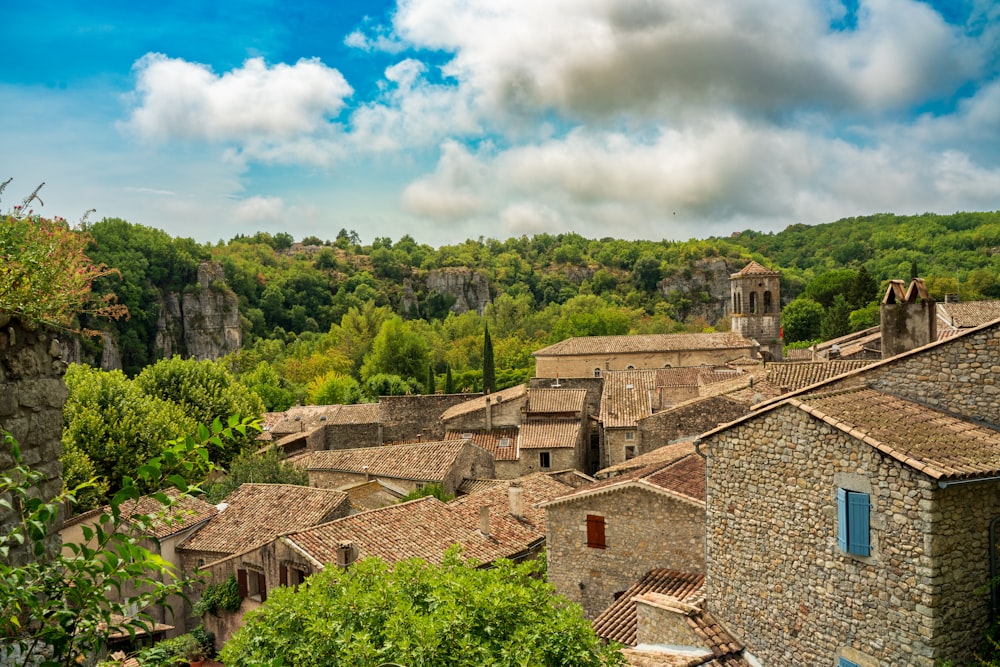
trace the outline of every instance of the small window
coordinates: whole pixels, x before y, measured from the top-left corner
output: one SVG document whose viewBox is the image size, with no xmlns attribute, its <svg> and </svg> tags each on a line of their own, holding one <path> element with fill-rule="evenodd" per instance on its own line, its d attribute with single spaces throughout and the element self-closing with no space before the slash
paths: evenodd
<svg viewBox="0 0 1000 667">
<path fill-rule="evenodd" d="M 838 667 L 861 667 L 858 664 L 843 657 L 839 657 Z"/>
<path fill-rule="evenodd" d="M 540 468 L 545 469 L 549 469 L 551 464 L 550 456 L 550 452 L 539 452 L 539 462 Z"/>
<path fill-rule="evenodd" d="M 757 302 L 757 292 L 751 292 L 749 296 L 749 312 L 752 314 L 757 314 L 758 305 Z"/>
<path fill-rule="evenodd" d="M 597 515 L 586 515 L 587 541 L 587 546 L 591 548 L 606 549 L 605 517 Z"/>
<path fill-rule="evenodd" d="M 509 448 L 511 445 L 511 439 L 507 437 L 503 437 L 498 439 L 498 447 L 505 448 Z"/>
<path fill-rule="evenodd" d="M 635 370 L 635 366 L 633 365 L 627 365 L 626 368 L 626 370 Z"/>
<path fill-rule="evenodd" d="M 239 569 L 237 572 L 238 586 L 239 594 L 241 598 L 254 600 L 262 602 L 266 601 L 267 597 L 266 592 L 266 581 L 263 573 L 251 570 Z"/>
<path fill-rule="evenodd" d="M 625 460 L 627 461 L 632 459 L 637 456 L 637 447 L 634 445 L 626 445 L 625 448 Z"/>
<path fill-rule="evenodd" d="M 838 545 L 841 550 L 849 554 L 866 557 L 870 556 L 870 501 L 869 494 L 860 492 L 850 491 L 842 488 L 837 490 L 838 512 Z"/>
<path fill-rule="evenodd" d="M 770 291 L 765 291 L 763 294 L 763 313 L 771 313 L 773 304 L 772 303 L 772 295 Z"/>
<path fill-rule="evenodd" d="M 601 368 L 597 367 L 593 369 L 593 375 L 596 379 L 601 377 Z"/>
<path fill-rule="evenodd" d="M 625 440 L 628 441 L 634 441 L 635 439 L 635 432 L 633 431 L 626 431 L 625 434 Z"/>
</svg>

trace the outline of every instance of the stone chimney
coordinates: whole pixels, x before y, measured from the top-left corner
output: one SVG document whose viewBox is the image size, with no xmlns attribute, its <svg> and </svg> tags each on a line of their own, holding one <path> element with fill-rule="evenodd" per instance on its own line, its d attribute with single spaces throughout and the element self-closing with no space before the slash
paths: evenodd
<svg viewBox="0 0 1000 667">
<path fill-rule="evenodd" d="M 485 537 L 490 537 L 490 505 L 484 505 L 480 507 L 480 532 Z"/>
<path fill-rule="evenodd" d="M 492 430 L 492 404 L 490 396 L 485 396 L 485 428 L 488 433 Z"/>
<path fill-rule="evenodd" d="M 916 277 L 904 291 L 902 280 L 891 280 L 880 306 L 882 357 L 888 358 L 927 344 L 936 340 L 936 302 L 930 298 L 923 280 Z"/>
<path fill-rule="evenodd" d="M 523 518 L 524 512 L 523 489 L 518 485 L 512 483 L 508 488 L 508 494 L 509 510 L 510 514 L 516 518 Z"/>
<path fill-rule="evenodd" d="M 339 541 L 336 549 L 337 565 L 340 569 L 345 569 L 354 561 L 354 544 L 350 541 Z"/>
</svg>

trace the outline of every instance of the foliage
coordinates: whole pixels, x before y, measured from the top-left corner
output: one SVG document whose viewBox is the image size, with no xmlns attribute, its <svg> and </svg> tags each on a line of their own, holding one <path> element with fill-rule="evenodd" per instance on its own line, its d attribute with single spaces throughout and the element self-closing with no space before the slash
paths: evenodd
<svg viewBox="0 0 1000 667">
<path fill-rule="evenodd" d="M 365 382 L 377 374 L 398 375 L 405 379 L 418 380 L 424 376 L 428 357 L 428 346 L 426 340 L 398 316 L 394 316 L 383 323 L 378 334 L 373 341 L 371 350 L 366 356 L 361 369 L 361 377 Z"/>
<path fill-rule="evenodd" d="M 454 498 L 454 494 L 449 494 L 441 483 L 428 483 L 419 488 L 415 489 L 401 498 L 398 502 L 403 502 L 429 496 L 432 496 L 443 502 L 448 502 Z"/>
<path fill-rule="evenodd" d="M 487 324 L 485 328 L 483 342 L 483 367 L 482 365 L 483 391 L 486 393 L 493 393 L 496 389 L 496 378 L 494 352 L 492 342 Z"/>
<path fill-rule="evenodd" d="M 336 371 L 332 371 L 318 377 L 309 383 L 307 388 L 309 404 L 318 405 L 332 405 L 353 404 L 361 401 L 361 388 L 358 382 L 352 377 Z"/>
<path fill-rule="evenodd" d="M 28 207 L 37 197 L 38 189 L 21 204 L 0 216 L 0 313 L 12 314 L 28 325 L 45 324 L 73 328 L 76 316 L 82 313 L 116 319 L 128 315 L 127 307 L 114 303 L 113 295 L 100 296 L 93 288 L 96 281 L 117 272 L 103 263 L 91 261 L 85 252 L 89 239 L 87 234 L 71 229 L 63 218 L 47 219 L 36 215 Z M 0 184 L 0 194 L 11 181 Z"/>
<path fill-rule="evenodd" d="M 218 615 L 219 611 L 235 612 L 239 609 L 241 601 L 239 594 L 238 582 L 234 574 L 226 580 L 217 584 L 207 584 L 199 600 L 194 604 L 193 609 L 195 615 L 200 616 L 207 614 Z"/>
<path fill-rule="evenodd" d="M 823 339 L 830 340 L 844 335 L 850 332 L 850 320 L 851 308 L 843 294 L 837 294 L 834 298 L 831 305 L 827 308 L 822 320 L 820 328 L 820 334 Z"/>
<path fill-rule="evenodd" d="M 169 595 L 183 594 L 185 582 L 164 559 L 141 545 L 142 535 L 150 530 L 155 516 L 124 512 L 125 503 L 139 499 L 141 486 L 161 488 L 169 483 L 185 493 L 187 478 L 204 476 L 211 468 L 206 447 L 218 446 L 238 433 L 245 434 L 250 422 L 232 417 L 225 426 L 217 421 L 209 428 L 200 425 L 196 434 L 165 443 L 160 454 L 137 468 L 134 479 L 128 477 L 94 524 L 82 526 L 84 544 L 66 544 L 54 553 L 49 548 L 58 529 L 61 505 L 73 503 L 77 490 L 65 491 L 48 502 L 40 496 L 38 487 L 47 476 L 24 465 L 17 443 L 7 434 L 3 448 L 8 451 L 14 466 L 0 476 L 0 507 L 16 516 L 0 538 L 0 663 L 48 667 L 66 666 L 100 653 L 111 634 L 152 629 L 152 618 L 143 610 L 165 601 Z M 28 562 L 13 558 L 12 547 L 23 547 L 32 556 Z M 173 502 L 168 494 L 157 492 L 151 496 L 167 508 Z"/>
<path fill-rule="evenodd" d="M 206 499 L 213 504 L 221 502 L 231 493 L 243 483 L 263 483 L 290 484 L 308 486 L 308 473 L 285 462 L 283 454 L 279 449 L 271 449 L 261 453 L 246 451 L 238 455 L 229 465 L 228 474 L 209 486 Z"/>
<path fill-rule="evenodd" d="M 380 396 L 398 396 L 422 393 L 422 385 L 415 380 L 404 378 L 398 375 L 379 373 L 368 378 L 362 388 L 366 397 L 374 401 Z"/>
<path fill-rule="evenodd" d="M 789 343 L 800 341 L 817 339 L 820 335 L 820 329 L 824 315 L 824 310 L 822 306 L 811 299 L 801 297 L 788 304 L 782 309 L 781 318 L 785 341 Z"/>
<path fill-rule="evenodd" d="M 266 664 L 276 658 L 300 667 L 348 664 L 357 667 L 372 667 L 389 662 L 415 667 L 497 667 L 521 665 L 581 667 L 624 664 L 617 646 L 604 646 L 583 617 L 580 608 L 555 595 L 552 587 L 539 578 L 543 567 L 537 560 L 518 564 L 500 560 L 490 569 L 477 568 L 475 563 L 463 562 L 453 550 L 440 566 L 413 559 L 391 565 L 374 558 L 364 559 L 345 571 L 332 567 L 310 577 L 302 587 L 275 590 L 264 607 L 247 614 L 244 625 L 221 651 L 222 662 L 232 667 Z"/>
</svg>

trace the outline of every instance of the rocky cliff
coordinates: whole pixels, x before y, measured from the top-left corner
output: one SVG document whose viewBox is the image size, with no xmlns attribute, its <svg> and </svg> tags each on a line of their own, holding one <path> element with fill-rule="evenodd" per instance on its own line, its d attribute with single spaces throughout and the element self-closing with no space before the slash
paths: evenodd
<svg viewBox="0 0 1000 667">
<path fill-rule="evenodd" d="M 695 261 L 687 268 L 661 280 L 658 286 L 668 301 L 677 305 L 679 317 L 701 317 L 711 324 L 729 315 L 728 307 L 731 299 L 730 275 L 739 271 L 746 265 L 746 260 L 729 260 L 719 257 L 710 257 Z"/>
<path fill-rule="evenodd" d="M 204 262 L 199 266 L 197 286 L 180 294 L 168 293 L 161 296 L 155 346 L 158 356 L 168 358 L 176 354 L 195 359 L 215 359 L 239 349 L 241 342 L 241 334 L 237 295 L 226 285 L 222 268 L 218 263 Z"/>
<path fill-rule="evenodd" d="M 473 310 L 482 316 L 486 306 L 491 300 L 487 274 L 483 271 L 460 267 L 450 267 L 428 271 L 426 282 L 426 293 L 434 291 L 446 296 L 453 297 L 455 301 L 451 308 L 452 312 L 461 313 Z"/>
</svg>

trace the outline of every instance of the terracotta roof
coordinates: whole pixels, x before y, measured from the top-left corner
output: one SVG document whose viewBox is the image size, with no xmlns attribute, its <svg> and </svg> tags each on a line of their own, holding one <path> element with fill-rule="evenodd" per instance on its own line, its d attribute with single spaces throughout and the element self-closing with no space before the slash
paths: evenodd
<svg viewBox="0 0 1000 667">
<path fill-rule="evenodd" d="M 579 440 L 581 425 L 579 421 L 566 422 L 562 421 L 549 421 L 540 423 L 534 422 L 524 424 L 520 427 L 518 443 L 519 449 L 542 449 L 575 448 Z"/>
<path fill-rule="evenodd" d="M 576 337 L 567 339 L 533 352 L 534 356 L 592 355 L 609 354 L 701 350 L 721 350 L 725 349 L 738 350 L 753 349 L 755 346 L 753 342 L 733 332 L 674 334 L 659 334 Z"/>
<path fill-rule="evenodd" d="M 453 418 L 479 411 L 484 411 L 487 398 L 494 404 L 500 402 L 519 399 L 527 394 L 527 384 L 522 384 L 514 387 L 501 390 L 485 396 L 480 396 L 455 405 L 444 411 L 440 416 L 441 420 L 446 421 Z"/>
<path fill-rule="evenodd" d="M 352 486 L 338 489 L 348 496 L 353 509 L 361 511 L 383 507 L 394 503 L 400 499 L 403 495 L 391 487 L 377 480 L 369 480 Z"/>
<path fill-rule="evenodd" d="M 789 403 L 828 423 L 905 464 L 939 480 L 970 478 L 1000 474 L 1000 432 L 922 405 L 871 389 L 863 388 L 802 397 L 798 399 L 789 399 Z"/>
<path fill-rule="evenodd" d="M 657 370 L 633 370 L 607 373 L 604 382 L 599 417 L 605 428 L 621 428 L 634 427 L 637 420 L 652 414 L 650 392 L 654 390 Z"/>
<path fill-rule="evenodd" d="M 767 364 L 761 373 L 765 379 L 787 391 L 793 391 L 831 378 L 841 374 L 859 369 L 871 364 L 877 360 L 824 360 L 822 361 L 794 362 L 776 362 Z"/>
<path fill-rule="evenodd" d="M 690 453 L 666 464 L 658 463 L 639 469 L 629 471 L 613 477 L 601 479 L 591 484 L 582 486 L 553 500 L 544 503 L 545 507 L 561 504 L 596 495 L 609 493 L 626 488 L 639 488 L 681 497 L 689 501 L 703 505 L 706 497 L 705 460 L 696 453 Z"/>
<path fill-rule="evenodd" d="M 690 604 L 696 601 L 703 595 L 704 575 L 677 571 L 659 568 L 652 570 L 628 589 L 593 621 L 592 625 L 596 634 L 606 640 L 619 642 L 628 646 L 635 646 L 637 637 L 637 617 L 634 598 L 645 593 L 653 592 L 671 596 L 679 600 Z"/>
<path fill-rule="evenodd" d="M 958 329 L 976 327 L 1000 319 L 1000 300 L 988 300 L 986 301 L 977 301 L 953 303 L 937 303 L 937 314 L 940 323 L 946 326 Z"/>
<path fill-rule="evenodd" d="M 498 486 L 502 486 L 506 488 L 507 481 L 498 479 L 463 479 L 458 488 L 458 494 L 463 495 L 471 494 Z"/>
<path fill-rule="evenodd" d="M 501 483 L 455 499 L 449 504 L 467 513 L 472 512 L 478 517 L 479 508 L 485 504 L 494 508 L 494 514 L 501 515 L 509 513 L 509 502 L 508 489 L 514 483 L 522 488 L 523 514 L 523 523 L 533 527 L 541 533 L 545 534 L 545 511 L 536 505 L 555 499 L 572 490 L 572 487 L 542 473 L 536 473 L 516 480 L 505 480 Z"/>
<path fill-rule="evenodd" d="M 200 498 L 181 494 L 175 487 L 163 491 L 174 503 L 168 509 L 152 496 L 145 496 L 136 501 L 127 501 L 121 505 L 122 517 L 129 518 L 137 514 L 151 516 L 151 530 L 145 533 L 159 539 L 175 534 L 218 515 L 218 509 Z"/>
<path fill-rule="evenodd" d="M 737 273 L 731 274 L 731 278 L 753 275 L 762 275 L 773 276 L 780 275 L 780 273 L 769 269 L 755 261 L 752 260 Z"/>
<path fill-rule="evenodd" d="M 454 440 L 467 439 L 494 455 L 494 461 L 516 461 L 518 457 L 518 428 L 502 428 L 489 431 L 446 431 L 445 440 Z M 501 447 L 502 442 L 506 443 Z"/>
<path fill-rule="evenodd" d="M 294 406 L 285 412 L 264 413 L 263 420 L 264 433 L 284 435 L 289 433 L 310 431 L 326 424 L 376 424 L 380 421 L 379 406 L 376 402 L 367 404 Z"/>
<path fill-rule="evenodd" d="M 528 396 L 527 409 L 529 413 L 568 413 L 584 412 L 587 393 L 586 389 L 554 389 L 550 388 L 536 389 L 529 389 Z"/>
<path fill-rule="evenodd" d="M 467 444 L 467 440 L 445 440 L 423 443 L 337 450 L 324 450 L 312 452 L 306 469 L 362 473 L 392 478 L 427 481 L 442 481 L 454 464 L 459 453 Z"/>
<path fill-rule="evenodd" d="M 375 556 L 390 562 L 416 557 L 435 563 L 441 562 L 445 551 L 452 545 L 461 544 L 465 557 L 487 563 L 500 558 L 517 556 L 543 539 L 536 531 L 524 527 L 508 516 L 491 517 L 491 535 L 485 536 L 478 531 L 478 506 L 475 521 L 471 523 L 459 509 L 429 496 L 404 503 L 365 512 L 283 536 L 282 540 L 307 554 L 318 563 L 336 562 L 338 544 L 343 541 L 353 542 L 361 558 Z"/>
<path fill-rule="evenodd" d="M 732 391 L 724 392 L 726 397 L 748 406 L 752 406 L 781 396 L 788 391 L 767 380 L 755 380 L 752 384 Z"/>
<path fill-rule="evenodd" d="M 339 491 L 284 484 L 242 484 L 225 499 L 226 508 L 215 516 L 200 530 L 184 542 L 180 547 L 186 550 L 230 554 L 241 552 L 269 542 L 281 533 L 314 525 L 322 521 L 348 501 L 347 495 Z"/>
<path fill-rule="evenodd" d="M 608 478 L 631 471 L 649 467 L 655 465 L 666 465 L 696 451 L 693 444 L 694 438 L 689 438 L 677 443 L 673 443 L 663 446 L 624 462 L 599 470 L 595 475 L 600 479 Z"/>
</svg>

